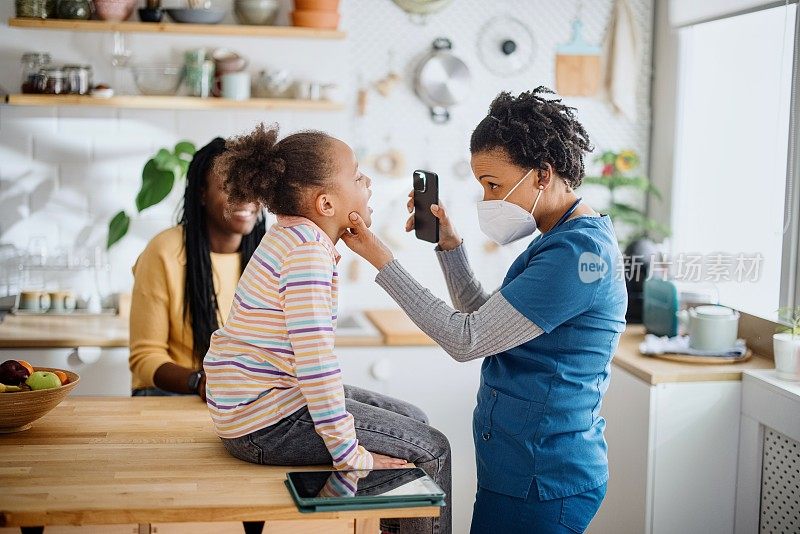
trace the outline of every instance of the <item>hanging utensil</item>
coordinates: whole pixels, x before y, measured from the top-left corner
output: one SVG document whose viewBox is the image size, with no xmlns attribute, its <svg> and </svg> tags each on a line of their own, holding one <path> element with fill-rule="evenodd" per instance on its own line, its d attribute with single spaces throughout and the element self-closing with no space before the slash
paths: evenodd
<svg viewBox="0 0 800 534">
<path fill-rule="evenodd" d="M 426 17 L 445 8 L 453 0 L 394 0 L 395 4 L 408 13 L 412 22 L 419 24 L 424 24 L 427 22 Z"/>
<path fill-rule="evenodd" d="M 500 15 L 487 22 L 481 30 L 478 45 L 479 56 L 485 67 L 496 75 L 503 76 L 515 75 L 524 71 L 533 63 L 535 44 L 530 28 L 517 18 L 509 15 Z"/>
<path fill-rule="evenodd" d="M 463 100 L 469 94 L 471 82 L 471 75 L 469 69 L 465 63 L 451 53 L 452 45 L 451 40 L 444 38 L 438 38 L 433 42 L 432 49 L 420 62 L 415 72 L 415 91 L 418 97 L 430 108 L 431 118 L 435 123 L 446 123 L 450 117 L 448 108 Z"/>
<path fill-rule="evenodd" d="M 573 21 L 572 32 L 572 38 L 570 42 L 557 47 L 556 64 L 556 88 L 558 93 L 563 96 L 593 96 L 598 93 L 601 83 L 601 48 L 585 41 L 582 35 L 582 22 L 579 17 Z"/>
</svg>

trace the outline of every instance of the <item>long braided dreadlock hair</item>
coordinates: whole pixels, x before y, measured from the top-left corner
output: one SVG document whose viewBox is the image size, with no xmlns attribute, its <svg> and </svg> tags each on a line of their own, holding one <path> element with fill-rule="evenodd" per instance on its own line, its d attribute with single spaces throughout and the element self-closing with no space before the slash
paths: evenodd
<svg viewBox="0 0 800 534">
<path fill-rule="evenodd" d="M 532 91 L 523 92 L 515 98 L 508 92 L 501 92 L 491 103 L 488 114 L 476 127 L 471 137 L 470 150 L 473 154 L 487 150 L 502 149 L 514 164 L 524 168 L 544 169 L 546 163 L 550 164 L 555 172 L 572 188 L 579 187 L 585 174 L 583 154 L 594 149 L 582 124 L 575 117 L 575 108 L 562 104 L 560 99 L 545 99 L 542 95 L 556 93 L 541 85 Z"/>
<path fill-rule="evenodd" d="M 194 363 L 197 368 L 201 367 L 203 358 L 208 350 L 212 333 L 220 326 L 218 305 L 215 297 L 207 222 L 206 209 L 202 201 L 203 193 L 208 186 L 208 174 L 216 158 L 225 151 L 226 139 L 217 137 L 196 152 L 189 166 L 182 210 L 178 221 L 183 227 L 186 262 L 186 270 L 183 309 L 184 317 L 190 321 L 192 328 Z M 265 234 L 266 226 L 264 218 L 260 216 L 255 226 L 250 234 L 243 236 L 239 249 L 242 268 L 244 268 Z"/>
</svg>

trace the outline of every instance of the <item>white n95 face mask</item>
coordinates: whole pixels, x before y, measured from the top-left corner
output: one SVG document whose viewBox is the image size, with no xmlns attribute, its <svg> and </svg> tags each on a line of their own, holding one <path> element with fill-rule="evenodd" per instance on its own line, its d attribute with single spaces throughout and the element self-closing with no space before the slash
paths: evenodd
<svg viewBox="0 0 800 534">
<path fill-rule="evenodd" d="M 504 245 L 533 234 L 537 228 L 537 224 L 533 214 L 542 192 L 540 187 L 533 206 L 530 212 L 506 200 L 513 192 L 530 174 L 535 169 L 531 169 L 508 193 L 502 200 L 478 201 L 477 206 L 479 225 L 484 234 L 500 245 Z"/>
</svg>

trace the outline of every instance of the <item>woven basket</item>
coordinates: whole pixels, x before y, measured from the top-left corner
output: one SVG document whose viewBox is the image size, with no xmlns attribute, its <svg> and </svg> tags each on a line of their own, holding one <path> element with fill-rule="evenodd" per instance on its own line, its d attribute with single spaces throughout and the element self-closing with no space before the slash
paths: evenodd
<svg viewBox="0 0 800 534">
<path fill-rule="evenodd" d="M 69 378 L 69 383 L 58 388 L 30 391 L 24 391 L 9 393 L 0 393 L 0 433 L 8 433 L 26 430 L 31 427 L 32 423 L 45 415 L 58 405 L 77 385 L 79 381 L 79 375 L 66 370 L 43 367 L 36 367 L 34 371 L 63 371 Z"/>
</svg>

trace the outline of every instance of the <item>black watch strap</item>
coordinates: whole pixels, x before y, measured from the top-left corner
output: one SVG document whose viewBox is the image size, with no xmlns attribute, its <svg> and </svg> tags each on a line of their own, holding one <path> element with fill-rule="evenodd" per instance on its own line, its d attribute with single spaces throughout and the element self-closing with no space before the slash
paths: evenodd
<svg viewBox="0 0 800 534">
<path fill-rule="evenodd" d="M 190 375 L 187 381 L 187 385 L 188 389 L 192 392 L 197 392 L 201 381 L 204 375 L 204 371 L 200 370 L 195 372 Z"/>
</svg>

